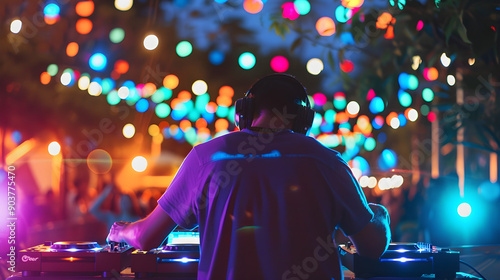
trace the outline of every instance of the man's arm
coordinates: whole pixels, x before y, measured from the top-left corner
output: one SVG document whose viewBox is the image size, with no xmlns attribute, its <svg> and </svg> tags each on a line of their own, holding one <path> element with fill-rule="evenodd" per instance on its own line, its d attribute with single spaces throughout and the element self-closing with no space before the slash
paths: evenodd
<svg viewBox="0 0 500 280">
<path fill-rule="evenodd" d="M 389 215 L 386 208 L 381 205 L 370 203 L 368 207 L 373 211 L 374 215 L 373 219 L 359 232 L 348 237 L 353 243 L 359 255 L 377 259 L 385 252 L 391 239 L 391 233 L 389 225 L 390 221 Z"/>
<path fill-rule="evenodd" d="M 175 228 L 176 224 L 164 210 L 158 205 L 147 217 L 136 222 L 131 223 L 129 222 L 116 222 L 112 225 L 106 241 L 125 242 L 131 246 L 144 251 L 157 248 L 174 228 Z"/>
</svg>

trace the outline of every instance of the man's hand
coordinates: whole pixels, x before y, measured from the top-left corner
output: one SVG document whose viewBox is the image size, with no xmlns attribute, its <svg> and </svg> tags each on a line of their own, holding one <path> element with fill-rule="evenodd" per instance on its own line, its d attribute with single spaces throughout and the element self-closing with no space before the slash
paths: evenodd
<svg viewBox="0 0 500 280">
<path fill-rule="evenodd" d="M 130 222 L 119 221 L 117 222 L 116 222 L 111 226 L 110 231 L 106 239 L 107 242 L 113 241 L 116 242 L 124 242 L 123 234 L 122 233 L 125 228 L 132 223 Z"/>
<path fill-rule="evenodd" d="M 372 258 L 377 259 L 384 253 L 388 246 L 391 239 L 391 234 L 389 225 L 390 219 L 387 209 L 381 205 L 370 203 L 369 206 L 374 215 L 371 221 L 359 232 L 349 237 L 355 246 L 359 255 Z"/>
</svg>

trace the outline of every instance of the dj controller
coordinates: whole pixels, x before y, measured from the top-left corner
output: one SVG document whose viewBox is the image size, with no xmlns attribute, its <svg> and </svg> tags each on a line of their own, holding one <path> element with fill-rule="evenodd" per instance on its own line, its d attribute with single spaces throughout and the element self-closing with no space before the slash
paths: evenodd
<svg viewBox="0 0 500 280">
<path fill-rule="evenodd" d="M 95 242 L 49 242 L 19 251 L 17 273 L 8 280 L 63 280 L 70 279 L 91 280 L 97 278 L 128 279 L 196 279 L 200 256 L 199 245 L 199 233 L 187 231 L 174 231 L 168 237 L 166 245 L 149 251 L 136 250 L 126 244 L 113 242 L 102 246 Z M 349 269 L 344 271 L 345 279 L 439 279 L 443 280 L 462 279 L 480 279 L 473 277 L 462 277 L 459 272 L 459 252 L 441 248 L 422 243 L 391 243 L 388 249 L 378 261 L 358 255 L 355 247 L 350 243 L 338 246 L 338 250 L 343 266 Z"/>
<path fill-rule="evenodd" d="M 16 278 L 23 279 L 74 279 L 84 277 L 92 279 L 96 277 L 114 278 L 143 278 L 150 277 L 168 279 L 175 278 L 196 278 L 200 255 L 199 246 L 199 232 L 175 231 L 168 236 L 166 245 L 149 251 L 141 251 L 122 243 L 111 242 L 102 246 L 95 242 L 49 242 L 19 251 L 18 265 L 15 269 L 19 272 Z M 132 273 L 126 277 L 122 277 L 122 273 L 126 268 Z"/>
</svg>

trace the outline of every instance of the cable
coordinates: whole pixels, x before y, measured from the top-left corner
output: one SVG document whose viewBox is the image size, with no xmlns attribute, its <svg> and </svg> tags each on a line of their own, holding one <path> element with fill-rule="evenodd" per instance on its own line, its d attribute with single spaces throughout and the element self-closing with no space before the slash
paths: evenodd
<svg viewBox="0 0 500 280">
<path fill-rule="evenodd" d="M 472 266 L 469 264 L 461 260 L 458 261 L 463 264 L 464 264 L 477 273 L 482 279 L 487 280 L 481 273 Z"/>
</svg>

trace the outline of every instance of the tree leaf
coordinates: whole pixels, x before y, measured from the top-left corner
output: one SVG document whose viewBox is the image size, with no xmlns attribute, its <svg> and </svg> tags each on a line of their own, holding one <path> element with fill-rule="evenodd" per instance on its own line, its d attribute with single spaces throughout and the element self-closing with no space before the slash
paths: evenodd
<svg viewBox="0 0 500 280">
<path fill-rule="evenodd" d="M 302 42 L 302 37 L 297 37 L 299 38 L 295 39 L 290 48 L 290 52 L 293 52 Z"/>
<path fill-rule="evenodd" d="M 330 66 L 333 71 L 336 67 L 335 66 L 335 61 L 333 56 L 333 52 L 331 51 L 329 51 L 327 55 L 327 59 L 328 63 Z"/>
</svg>

